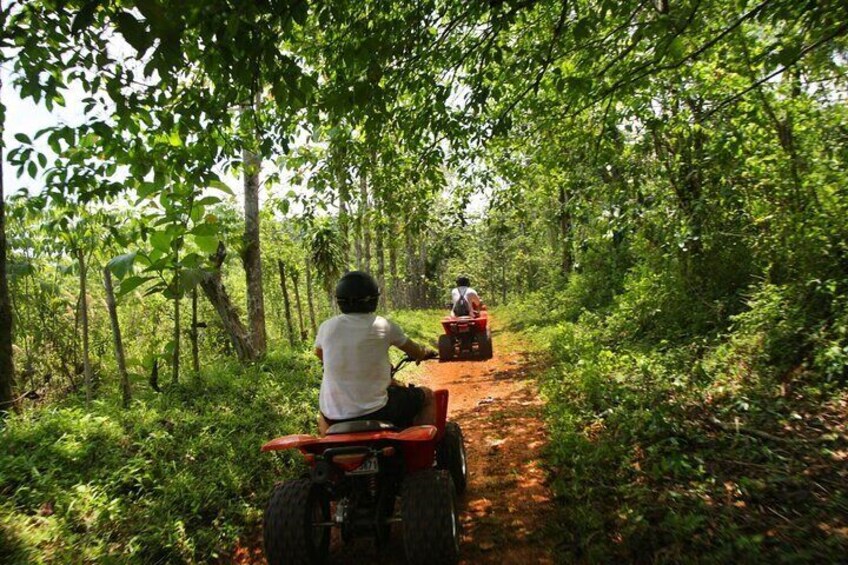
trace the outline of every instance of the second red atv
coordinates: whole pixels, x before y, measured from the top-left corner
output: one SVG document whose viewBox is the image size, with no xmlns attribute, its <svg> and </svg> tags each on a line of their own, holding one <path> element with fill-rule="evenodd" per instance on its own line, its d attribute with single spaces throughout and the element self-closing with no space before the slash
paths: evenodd
<svg viewBox="0 0 848 565">
<path fill-rule="evenodd" d="M 264 520 L 264 546 L 269 565 L 323 563 L 329 554 L 331 528 L 340 528 L 342 540 L 346 542 L 357 536 L 375 537 L 378 548 L 387 544 L 393 523 L 400 523 L 407 562 L 414 564 L 453 564 L 458 562 L 460 531 L 456 497 L 465 491 L 467 480 L 466 454 L 461 429 L 455 422 L 447 422 L 448 390 L 436 390 L 437 425 L 415 426 L 401 430 L 386 422 L 365 420 L 338 423 L 330 426 L 325 436 L 293 435 L 277 438 L 262 446 L 262 451 L 299 449 L 311 468 L 308 475 L 276 485 L 267 507 Z M 412 360 L 406 357 L 392 370 L 392 374 Z"/>
<path fill-rule="evenodd" d="M 439 337 L 438 347 L 439 351 L 439 358 L 441 362 L 453 360 L 482 360 L 491 359 L 493 355 L 491 332 L 488 323 L 488 315 L 484 306 L 478 317 L 464 316 L 457 317 L 451 314 L 441 319 L 441 323 L 445 333 Z"/>
</svg>

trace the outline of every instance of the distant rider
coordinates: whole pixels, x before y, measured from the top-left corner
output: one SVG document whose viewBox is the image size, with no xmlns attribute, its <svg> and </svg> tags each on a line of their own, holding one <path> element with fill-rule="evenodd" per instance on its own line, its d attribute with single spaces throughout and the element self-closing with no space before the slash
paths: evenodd
<svg viewBox="0 0 848 565">
<path fill-rule="evenodd" d="M 452 315 L 455 317 L 464 317 L 462 316 L 478 317 L 482 308 L 482 302 L 476 291 L 470 287 L 470 279 L 466 276 L 461 276 L 456 279 L 456 287 L 451 291 L 452 305 Z"/>
<path fill-rule="evenodd" d="M 315 341 L 315 353 L 323 363 L 323 376 L 319 396 L 319 430 L 323 435 L 329 426 L 338 422 L 356 420 L 377 420 L 390 422 L 401 428 L 423 424 L 436 424 L 436 407 L 432 391 L 426 387 L 404 386 L 391 378 L 390 346 L 395 346 L 417 361 L 437 356 L 436 352 L 409 339 L 398 325 L 375 314 L 380 293 L 377 283 L 369 274 L 353 270 L 342 277 L 336 287 L 336 299 L 342 314 L 326 320 L 319 327 Z"/>
</svg>

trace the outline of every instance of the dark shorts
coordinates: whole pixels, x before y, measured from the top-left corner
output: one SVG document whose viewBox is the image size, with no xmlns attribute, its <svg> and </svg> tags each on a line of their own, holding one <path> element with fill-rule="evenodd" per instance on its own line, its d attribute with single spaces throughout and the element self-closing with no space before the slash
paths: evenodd
<svg viewBox="0 0 848 565">
<path fill-rule="evenodd" d="M 348 419 L 334 420 L 324 417 L 329 425 L 341 422 L 367 420 L 376 420 L 390 422 L 400 428 L 412 427 L 414 418 L 421 410 L 425 401 L 425 394 L 423 390 L 414 386 L 391 386 L 387 388 L 388 400 L 386 405 L 375 412 Z"/>
</svg>

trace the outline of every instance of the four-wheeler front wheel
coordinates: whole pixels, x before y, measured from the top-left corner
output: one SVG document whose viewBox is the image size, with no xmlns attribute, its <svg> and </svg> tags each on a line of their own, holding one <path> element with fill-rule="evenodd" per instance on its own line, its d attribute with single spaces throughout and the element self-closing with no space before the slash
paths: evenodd
<svg viewBox="0 0 848 565">
<path fill-rule="evenodd" d="M 465 492 L 467 484 L 467 465 L 466 454 L 462 432 L 460 426 L 454 422 L 446 422 L 445 434 L 437 447 L 436 454 L 437 468 L 445 470 L 449 472 L 453 481 L 457 494 L 461 495 Z"/>
<path fill-rule="evenodd" d="M 323 487 L 314 484 L 308 479 L 297 479 L 276 485 L 264 516 L 264 540 L 265 554 L 269 565 L 320 564 L 326 561 L 329 549 L 331 528 L 326 526 L 330 519 L 330 510 L 329 499 Z"/>
<path fill-rule="evenodd" d="M 443 470 L 429 469 L 413 473 L 404 479 L 401 490 L 401 513 L 405 551 L 408 563 L 412 565 L 448 565 L 457 563 L 459 555 L 460 530 L 454 485 L 449 473 Z"/>
</svg>

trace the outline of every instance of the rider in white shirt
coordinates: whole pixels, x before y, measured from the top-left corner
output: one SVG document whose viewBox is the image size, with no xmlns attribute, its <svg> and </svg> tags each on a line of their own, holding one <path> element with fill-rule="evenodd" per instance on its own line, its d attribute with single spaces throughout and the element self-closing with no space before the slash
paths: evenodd
<svg viewBox="0 0 848 565">
<path fill-rule="evenodd" d="M 456 279 L 456 287 L 451 291 L 452 307 L 452 315 L 456 317 L 469 316 L 474 317 L 478 317 L 482 307 L 482 301 L 476 291 L 470 287 L 470 279 L 465 276 L 461 276 Z"/>
<path fill-rule="evenodd" d="M 328 426 L 341 421 L 360 420 L 379 420 L 392 422 L 399 427 L 435 423 L 435 403 L 432 391 L 424 387 L 407 387 L 391 379 L 391 365 L 388 352 L 391 346 L 397 347 L 417 361 L 437 356 L 436 352 L 409 339 L 398 325 L 375 314 L 380 292 L 377 284 L 371 276 L 364 272 L 352 271 L 343 276 L 336 288 L 336 298 L 342 314 L 326 320 L 319 328 L 315 341 L 315 352 L 323 364 L 323 376 L 319 396 L 319 431 L 324 434 Z"/>
</svg>

